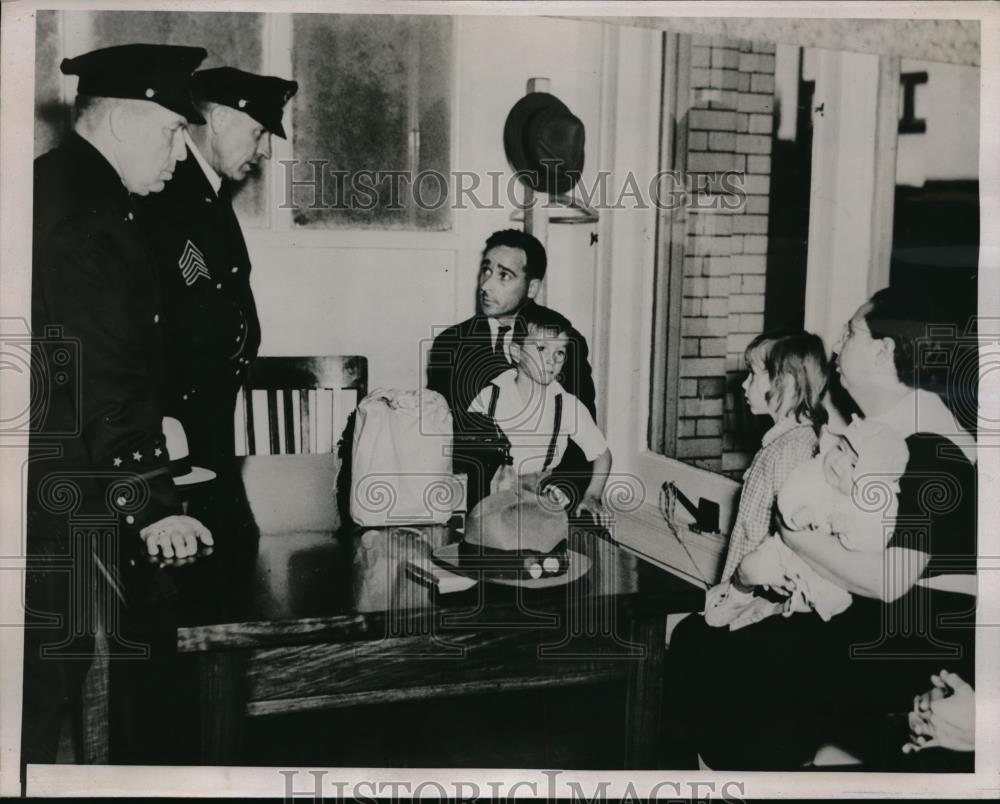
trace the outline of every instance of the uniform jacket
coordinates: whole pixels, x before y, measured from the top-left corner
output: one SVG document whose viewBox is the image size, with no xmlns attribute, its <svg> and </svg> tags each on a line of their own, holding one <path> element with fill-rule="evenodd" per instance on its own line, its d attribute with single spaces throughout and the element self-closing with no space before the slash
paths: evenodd
<svg viewBox="0 0 1000 804">
<path fill-rule="evenodd" d="M 123 533 L 135 535 L 144 526 L 181 509 L 169 471 L 161 424 L 164 411 L 163 315 L 155 263 L 130 196 L 115 170 L 94 147 L 74 132 L 62 145 L 35 160 L 33 238 L 31 417 L 28 512 L 30 538 L 60 543 L 67 537 L 67 517 L 113 516 Z"/>
<path fill-rule="evenodd" d="M 230 202 L 228 186 L 224 181 L 218 197 L 191 151 L 176 167 L 173 178 L 161 193 L 143 199 L 143 223 L 148 229 L 158 257 L 164 309 L 169 373 L 168 411 L 184 425 L 193 462 L 219 471 L 234 452 L 234 412 L 236 395 L 260 343 L 260 326 L 250 283 L 250 260 L 241 229 Z"/>
</svg>

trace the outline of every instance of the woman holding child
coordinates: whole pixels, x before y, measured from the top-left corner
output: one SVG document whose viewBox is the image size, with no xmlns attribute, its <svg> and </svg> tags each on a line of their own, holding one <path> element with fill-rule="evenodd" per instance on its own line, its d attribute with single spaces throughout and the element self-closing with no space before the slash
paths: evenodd
<svg viewBox="0 0 1000 804">
<path fill-rule="evenodd" d="M 837 347 L 841 380 L 865 417 L 846 429 L 847 439 L 827 436 L 817 477 L 827 479 L 829 495 L 797 500 L 780 495 L 785 482 L 802 483 L 813 457 L 800 448 L 784 450 L 782 461 L 766 454 L 786 433 L 809 428 L 817 451 L 825 368 L 811 347 L 813 337 L 804 333 L 758 339 L 748 351 L 748 401 L 759 410 L 754 383 L 767 387 L 763 400 L 776 423 L 747 473 L 722 585 L 708 591 L 705 616 L 689 616 L 673 632 L 666 681 L 666 729 L 670 742 L 669 767 L 697 768 L 695 752 L 713 769 L 796 769 L 808 762 L 823 742 L 861 737 L 848 745 L 874 764 L 886 764 L 903 742 L 885 727 L 892 712 L 905 730 L 905 713 L 930 674 L 949 666 L 971 681 L 974 673 L 972 629 L 975 559 L 975 442 L 958 424 L 937 395 L 917 388 L 917 347 L 929 320 L 918 302 L 892 290 L 882 290 L 855 313 Z M 885 460 L 864 463 L 865 454 L 881 459 L 894 451 L 873 445 L 894 435 L 905 444 L 905 466 Z M 831 499 L 836 510 L 845 489 L 852 493 L 846 516 L 834 516 L 821 502 Z M 766 529 L 745 527 L 747 519 L 761 523 L 764 510 L 770 520 Z M 871 525 L 873 508 L 882 527 Z"/>
</svg>

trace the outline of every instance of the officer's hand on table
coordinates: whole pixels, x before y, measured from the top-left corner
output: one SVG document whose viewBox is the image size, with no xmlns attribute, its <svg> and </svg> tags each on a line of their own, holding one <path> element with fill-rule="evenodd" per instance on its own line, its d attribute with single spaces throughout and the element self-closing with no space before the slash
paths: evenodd
<svg viewBox="0 0 1000 804">
<path fill-rule="evenodd" d="M 194 518 L 182 515 L 171 515 L 143 528 L 140 533 L 150 557 L 161 557 L 167 559 L 181 559 L 193 556 L 197 553 L 200 545 L 210 547 L 214 543 L 211 533 L 204 525 Z"/>
</svg>

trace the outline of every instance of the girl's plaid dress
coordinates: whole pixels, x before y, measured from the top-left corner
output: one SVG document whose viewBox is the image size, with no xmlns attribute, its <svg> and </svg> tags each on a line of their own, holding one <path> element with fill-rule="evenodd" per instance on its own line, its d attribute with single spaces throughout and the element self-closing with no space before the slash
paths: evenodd
<svg viewBox="0 0 1000 804">
<path fill-rule="evenodd" d="M 744 557 L 755 550 L 773 532 L 777 530 L 777 517 L 776 497 L 784 482 L 796 468 L 813 457 L 818 449 L 818 440 L 811 422 L 800 422 L 791 417 L 786 417 L 777 423 L 763 436 L 762 445 L 745 473 L 736 521 L 731 535 L 726 560 L 720 582 L 728 582 Z"/>
</svg>

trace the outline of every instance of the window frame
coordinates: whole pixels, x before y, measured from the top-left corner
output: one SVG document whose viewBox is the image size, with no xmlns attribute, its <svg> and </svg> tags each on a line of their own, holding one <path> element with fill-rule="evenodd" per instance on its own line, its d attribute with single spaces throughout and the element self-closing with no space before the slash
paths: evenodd
<svg viewBox="0 0 1000 804">
<path fill-rule="evenodd" d="M 267 248 L 288 245 L 309 248 L 336 248 L 379 249 L 388 248 L 453 249 L 457 241 L 460 216 L 452 212 L 450 228 L 445 230 L 391 229 L 344 227 L 315 227 L 297 226 L 294 221 L 294 206 L 282 207 L 280 194 L 283 185 L 285 168 L 281 161 L 293 160 L 294 121 L 291 114 L 286 114 L 284 125 L 287 138 L 272 137 L 272 154 L 268 164 L 268 225 L 264 227 L 246 227 L 245 232 L 248 242 Z M 263 12 L 265 16 L 264 66 L 266 74 L 294 76 L 292 57 L 293 33 L 292 12 Z M 459 83 L 457 73 L 460 39 L 461 16 L 453 17 L 450 41 L 450 78 L 449 95 L 451 112 L 449 124 L 449 173 L 457 160 Z"/>
<path fill-rule="evenodd" d="M 722 533 L 729 533 L 736 513 L 741 482 L 730 477 L 654 451 L 650 447 L 651 388 L 653 363 L 652 352 L 625 356 L 622 349 L 630 335 L 618 336 L 613 326 L 608 333 L 607 351 L 618 355 L 618 359 L 607 364 L 606 384 L 609 408 L 617 404 L 622 411 L 620 416 L 607 418 L 609 441 L 620 445 L 621 453 L 615 452 L 616 471 L 627 474 L 645 495 L 643 504 L 635 514 L 648 523 L 661 522 L 661 517 L 656 509 L 660 489 L 665 482 L 673 482 L 692 499 L 703 496 L 720 504 L 720 526 Z M 656 279 L 652 248 L 647 249 L 650 257 L 643 259 L 646 249 L 638 248 L 634 255 L 643 267 L 633 279 L 615 278 L 620 286 L 610 304 L 611 321 L 638 319 L 623 329 L 631 335 L 633 343 L 651 346 L 655 321 L 652 300 Z M 879 281 L 880 260 L 874 257 L 863 268 L 856 290 L 863 295 L 870 285 Z M 895 146 L 895 139 L 882 126 L 877 140 L 880 150 Z M 634 230 L 614 224 L 615 243 L 635 234 Z M 894 170 L 880 172 L 876 186 L 894 180 Z M 892 210 L 882 210 L 878 226 L 891 225 Z M 613 269 L 612 260 L 605 258 L 600 268 L 608 276 Z M 720 537 L 701 534 L 697 538 L 713 543 Z M 884 231 L 880 239 L 873 237 L 871 242 L 885 247 Z M 815 298 L 819 289 L 807 288 L 808 298 Z M 874 193 L 867 203 L 877 203 Z M 880 93 L 890 91 L 884 86 L 880 86 Z M 629 399 L 628 388 L 635 388 Z"/>
<path fill-rule="evenodd" d="M 874 168 L 867 205 L 871 226 L 864 239 L 865 260 L 856 261 L 856 269 L 835 299 L 831 299 L 829 284 L 833 265 L 829 251 L 820 246 L 821 204 L 811 203 L 805 310 L 805 327 L 832 343 L 829 329 L 842 321 L 875 290 L 887 284 L 892 240 L 899 88 L 899 57 L 835 52 L 830 57 L 838 63 L 827 67 L 825 95 L 830 106 L 843 105 L 853 124 L 870 129 L 874 140 Z M 657 211 L 656 249 L 651 277 L 643 281 L 653 301 L 648 307 L 650 356 L 647 377 L 640 390 L 645 406 L 639 424 L 644 434 L 639 457 L 649 454 L 722 478 L 726 474 L 701 469 L 677 456 L 682 305 L 682 282 L 686 216 L 683 209 Z M 690 35 L 665 34 L 661 129 L 660 169 L 684 170 L 683 135 L 676 124 L 688 111 L 689 91 L 683 72 L 690 72 Z M 876 108 L 862 114 L 849 103 L 838 104 L 842 85 L 850 98 L 845 79 L 855 62 L 877 60 Z M 814 136 L 812 202 L 828 198 L 842 180 L 839 171 L 847 170 L 821 136 Z M 676 68 L 678 75 L 670 81 L 669 71 Z M 829 107 L 823 123 L 831 124 Z"/>
<path fill-rule="evenodd" d="M 645 394 L 648 406 L 646 444 L 650 452 L 672 458 L 676 455 L 680 402 L 678 388 L 680 369 L 684 261 L 687 225 L 687 208 L 683 205 L 678 209 L 661 209 L 657 211 L 653 274 L 650 347 L 650 375 Z M 691 35 L 663 33 L 662 55 L 659 170 L 686 172 L 688 131 L 685 122 L 690 105 Z"/>
</svg>

